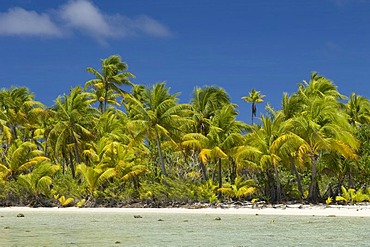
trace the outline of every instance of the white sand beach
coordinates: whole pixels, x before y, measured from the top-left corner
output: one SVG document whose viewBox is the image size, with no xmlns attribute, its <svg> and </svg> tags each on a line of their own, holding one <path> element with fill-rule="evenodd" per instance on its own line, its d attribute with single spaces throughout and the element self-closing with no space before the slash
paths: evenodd
<svg viewBox="0 0 370 247">
<path fill-rule="evenodd" d="M 329 206 L 323 205 L 303 205 L 295 204 L 293 205 L 263 206 L 256 208 L 249 207 L 231 208 L 211 208 L 213 207 L 196 209 L 180 208 L 78 208 L 74 207 L 62 208 L 41 208 L 19 207 L 6 207 L 0 208 L 0 213 L 5 212 L 23 213 L 32 212 L 68 212 L 89 213 L 93 212 L 104 213 L 117 213 L 117 212 L 138 214 L 143 213 L 160 213 L 169 214 L 173 213 L 190 214 L 210 214 L 219 215 L 223 214 L 266 215 L 290 215 L 322 216 L 333 217 L 337 216 L 356 217 L 370 217 L 370 206 L 366 205 L 342 206 L 333 205 Z"/>
</svg>

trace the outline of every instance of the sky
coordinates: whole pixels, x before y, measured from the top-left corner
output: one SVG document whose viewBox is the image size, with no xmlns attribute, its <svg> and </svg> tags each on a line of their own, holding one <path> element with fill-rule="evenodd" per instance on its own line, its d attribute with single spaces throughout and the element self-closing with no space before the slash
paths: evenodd
<svg viewBox="0 0 370 247">
<path fill-rule="evenodd" d="M 0 0 L 0 88 L 8 88 L 12 86 L 27 87 L 35 94 L 36 99 L 49 106 L 53 106 L 55 98 L 69 92 L 70 87 L 81 86 L 94 77 L 86 71 L 86 67 L 101 68 L 101 59 L 117 54 L 128 64 L 128 71 L 136 75 L 134 83 L 149 85 L 165 81 L 172 93 L 180 93 L 180 103 L 189 103 L 194 87 L 215 86 L 225 88 L 234 103 L 238 105 L 239 119 L 250 122 L 250 105 L 240 99 L 254 88 L 266 96 L 263 103 L 258 105 L 258 116 L 268 103 L 279 110 L 283 92 L 294 93 L 299 83 L 310 78 L 310 73 L 316 71 L 335 83 L 342 94 L 349 96 L 352 92 L 370 98 L 370 0 L 265 0 L 235 0 L 231 1 L 209 0 L 188 0 L 184 1 L 162 0 L 135 0 L 130 1 L 104 0 Z"/>
</svg>

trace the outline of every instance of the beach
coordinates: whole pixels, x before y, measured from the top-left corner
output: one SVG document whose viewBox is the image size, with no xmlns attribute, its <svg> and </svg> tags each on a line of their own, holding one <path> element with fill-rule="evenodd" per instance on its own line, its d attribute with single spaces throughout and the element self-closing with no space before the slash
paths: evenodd
<svg viewBox="0 0 370 247">
<path fill-rule="evenodd" d="M 337 216 L 354 217 L 370 217 L 370 205 L 354 205 L 350 206 L 334 205 L 305 205 L 299 204 L 287 205 L 283 205 L 261 205 L 258 207 L 209 207 L 192 209 L 194 208 L 112 208 L 81 208 L 73 207 L 61 208 L 53 207 L 49 208 L 45 207 L 36 208 L 26 207 L 6 207 L 0 208 L 0 212 L 12 212 L 16 213 L 39 212 L 62 212 L 85 213 L 90 213 L 94 212 L 101 213 L 129 213 L 138 214 L 142 213 L 161 214 L 209 214 L 220 215 L 224 214 L 257 215 L 272 215 L 301 216 L 324 216 L 333 217 Z"/>
</svg>

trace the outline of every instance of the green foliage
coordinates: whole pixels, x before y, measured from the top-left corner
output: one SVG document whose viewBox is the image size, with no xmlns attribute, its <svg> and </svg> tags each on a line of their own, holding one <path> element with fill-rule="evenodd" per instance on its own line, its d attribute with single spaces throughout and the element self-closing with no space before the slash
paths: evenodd
<svg viewBox="0 0 370 247">
<path fill-rule="evenodd" d="M 85 164 L 81 163 L 77 168 L 78 172 L 79 173 L 83 176 L 84 180 L 84 181 L 87 185 L 89 192 L 90 196 L 95 197 L 97 189 L 110 179 L 116 175 L 116 172 L 114 168 L 110 168 L 94 167 L 96 168 L 89 167 Z"/>
<path fill-rule="evenodd" d="M 230 200 L 245 200 L 255 197 L 277 201 L 307 199 L 314 202 L 323 202 L 332 203 L 331 195 L 339 194 L 337 185 L 345 185 L 349 188 L 370 188 L 370 104 L 368 99 L 352 93 L 346 102 L 333 82 L 313 72 L 309 81 L 300 83 L 296 92 L 290 95 L 284 93 L 280 111 L 267 106 L 267 114 L 261 116 L 259 125 L 253 123 L 257 111 L 256 105 L 263 102 L 264 95 L 254 89 L 243 100 L 252 103 L 252 126 L 237 120 L 237 107 L 224 89 L 215 87 L 196 88 L 189 104 L 179 104 L 179 94 L 170 94 L 170 88 L 164 83 L 157 83 L 152 86 L 134 85 L 129 81 L 133 76 L 119 56 L 115 55 L 102 60 L 100 71 L 92 68 L 86 69 L 94 78 L 86 82 L 85 88 L 78 87 L 70 89 L 69 93 L 58 97 L 53 108 L 48 108 L 34 100 L 34 95 L 26 88 L 0 89 L 0 205 L 41 205 L 82 206 L 110 205 L 116 206 L 140 200 L 157 206 L 170 203 L 215 202 L 222 198 Z M 368 201 L 370 193 L 342 187 L 342 193 L 335 198 L 337 202 L 352 203 Z M 131 93 L 124 91 L 120 86 L 132 87 Z M 326 192 L 322 196 L 320 189 Z"/>
<path fill-rule="evenodd" d="M 85 183 L 79 183 L 77 179 L 73 179 L 72 174 L 68 173 L 64 174 L 59 170 L 55 175 L 53 179 L 53 191 L 54 189 L 56 195 L 63 195 L 67 198 L 71 197 L 77 199 L 86 197 L 86 191 L 87 189 Z"/>
<path fill-rule="evenodd" d="M 198 186 L 198 191 L 197 196 L 198 194 L 198 200 L 200 201 L 212 203 L 216 201 L 218 199 L 217 194 L 218 186 L 214 184 L 213 183 L 211 179 L 210 179 Z"/>
<path fill-rule="evenodd" d="M 235 184 L 225 184 L 223 188 L 220 188 L 217 190 L 226 196 L 231 199 L 235 199 L 240 200 L 244 198 L 246 198 L 252 195 L 256 192 L 256 188 L 253 185 L 255 184 L 254 180 L 250 179 L 251 180 L 242 180 L 242 178 L 238 177 L 235 180 Z"/>
<path fill-rule="evenodd" d="M 87 200 L 83 199 L 82 200 L 77 203 L 76 202 L 76 207 L 80 207 L 79 208 L 83 207 L 86 201 Z"/>
<path fill-rule="evenodd" d="M 28 174 L 22 174 L 18 176 L 19 183 L 23 185 L 29 192 L 33 194 L 36 199 L 41 195 L 50 196 L 50 191 L 51 193 L 50 187 L 53 182 L 53 175 L 60 169 L 60 165 L 53 165 L 51 162 L 47 161 L 39 165 Z"/>
<path fill-rule="evenodd" d="M 163 181 L 159 182 L 150 182 L 146 181 L 142 182 L 139 191 L 140 199 L 147 202 L 161 203 L 178 202 L 186 203 L 193 202 L 197 199 L 196 196 L 196 187 L 190 182 L 184 181 L 179 179 L 163 178 Z"/>
<path fill-rule="evenodd" d="M 24 185 L 19 182 L 20 181 L 13 180 L 4 184 L 0 184 L 0 205 L 3 206 L 24 206 L 29 204 L 30 202 L 29 193 Z"/>
<path fill-rule="evenodd" d="M 332 197 L 328 197 L 325 202 L 328 206 L 329 205 L 332 203 L 333 200 Z"/>
<path fill-rule="evenodd" d="M 364 194 L 362 190 L 361 189 L 356 191 L 355 189 L 348 189 L 348 190 L 343 186 L 341 186 L 342 194 L 341 196 L 336 196 L 335 200 L 338 202 L 343 201 L 346 203 L 350 203 L 350 204 L 362 202 L 370 200 L 370 198 L 368 194 Z"/>
<path fill-rule="evenodd" d="M 64 196 L 54 195 L 54 197 L 57 201 L 58 199 L 58 201 L 62 207 L 66 207 L 71 205 L 74 201 L 74 198 L 67 198 L 63 195 Z"/>
</svg>

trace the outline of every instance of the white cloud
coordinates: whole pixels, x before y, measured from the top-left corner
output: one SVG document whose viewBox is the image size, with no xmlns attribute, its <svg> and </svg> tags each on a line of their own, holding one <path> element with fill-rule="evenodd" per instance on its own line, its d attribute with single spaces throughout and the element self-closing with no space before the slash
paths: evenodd
<svg viewBox="0 0 370 247">
<path fill-rule="evenodd" d="M 11 9 L 4 13 L 0 13 L 0 35 L 12 36 L 16 35 L 45 36 L 61 36 L 62 34 L 60 28 L 52 22 L 47 14 L 39 14 L 34 11 L 28 11 L 21 8 L 16 7 Z"/>
<path fill-rule="evenodd" d="M 71 1 L 67 4 L 61 7 L 59 12 L 62 19 L 66 22 L 67 26 L 75 29 L 89 33 L 90 35 L 98 37 L 98 36 L 103 37 L 116 36 L 115 32 L 109 24 L 104 16 L 98 8 L 88 1 L 82 0 L 77 0 L 75 1 Z"/>
<path fill-rule="evenodd" d="M 140 16 L 136 18 L 130 18 L 118 14 L 114 15 L 107 15 L 103 13 L 94 5 L 90 1 L 84 0 L 70 0 L 67 4 L 61 7 L 59 12 L 61 17 L 70 27 L 83 31 L 96 38 L 101 39 L 111 37 L 115 38 L 142 35 L 147 35 L 161 37 L 169 37 L 171 34 L 167 27 L 155 20 L 147 16 Z"/>
<path fill-rule="evenodd" d="M 163 37 L 167 37 L 171 36 L 171 33 L 167 28 L 157 21 L 147 16 L 141 16 L 139 17 L 133 21 L 133 29 L 137 29 L 140 32 L 154 36 Z"/>
<path fill-rule="evenodd" d="M 88 0 L 69 0 L 68 2 L 57 9 L 50 11 L 54 14 L 46 13 L 39 14 L 34 11 L 28 11 L 21 8 L 13 8 L 4 13 L 0 13 L 0 35 L 27 35 L 42 36 L 46 35 L 59 37 L 64 36 L 68 33 L 82 33 L 89 36 L 102 43 L 106 43 L 106 40 L 110 38 L 123 38 L 133 36 L 140 36 L 145 35 L 159 37 L 170 37 L 171 33 L 168 28 L 153 18 L 144 15 L 134 18 L 130 18 L 120 14 L 110 15 L 103 13 L 98 7 Z"/>
</svg>

